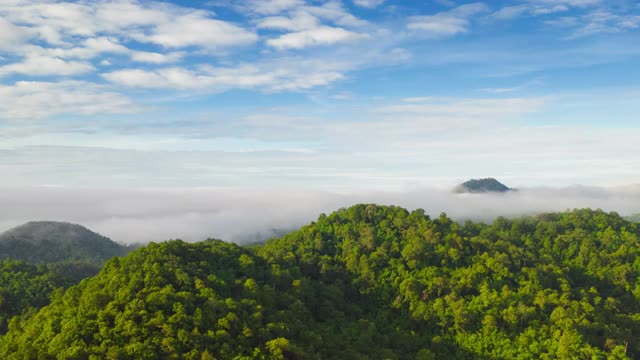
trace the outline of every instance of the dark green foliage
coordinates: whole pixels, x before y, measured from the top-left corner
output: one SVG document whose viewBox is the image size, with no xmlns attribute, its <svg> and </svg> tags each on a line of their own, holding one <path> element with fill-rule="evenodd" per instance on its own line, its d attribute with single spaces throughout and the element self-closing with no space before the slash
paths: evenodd
<svg viewBox="0 0 640 360">
<path fill-rule="evenodd" d="M 0 358 L 8 359 L 398 359 L 619 359 L 640 357 L 640 270 L 638 225 L 626 221 L 616 214 L 585 210 L 510 220 L 499 217 L 492 225 L 453 222 L 443 214 L 432 220 L 423 211 L 372 205 L 359 205 L 324 216 L 298 231 L 260 246 L 245 248 L 213 240 L 195 244 L 173 241 L 140 248 L 124 258 L 112 258 L 98 275 L 56 296 L 51 304 L 33 315 L 12 319 L 9 332 L 0 341 Z"/>
<path fill-rule="evenodd" d="M 65 288 L 78 283 L 85 278 L 95 275 L 99 270 L 96 266 L 72 263 L 62 263 L 47 265 L 36 265 L 14 260 L 2 260 L 0 264 L 0 333 L 4 333 L 7 329 L 7 324 L 10 318 L 44 306 L 49 303 L 49 298 L 53 291 L 59 288 Z"/>
<path fill-rule="evenodd" d="M 471 179 L 456 187 L 455 192 L 460 193 L 477 193 L 500 192 L 507 192 L 513 190 L 493 178 L 485 178 L 481 179 Z"/>
<path fill-rule="evenodd" d="M 35 263 L 48 263 L 64 261 L 81 261 L 89 263 L 100 264 L 111 257 L 125 255 L 130 251 L 128 247 L 118 244 L 107 238 L 78 225 L 61 222 L 39 221 L 25 224 L 0 234 L 0 259 L 10 258 Z"/>
</svg>

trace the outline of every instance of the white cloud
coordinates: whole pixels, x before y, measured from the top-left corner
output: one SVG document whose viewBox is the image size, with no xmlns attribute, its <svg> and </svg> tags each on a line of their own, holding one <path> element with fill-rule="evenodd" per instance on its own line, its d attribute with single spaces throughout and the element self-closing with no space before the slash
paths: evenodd
<svg viewBox="0 0 640 360">
<path fill-rule="evenodd" d="M 350 14 L 339 1 L 329 1 L 317 6 L 301 4 L 294 4 L 286 9 L 284 14 L 275 13 L 271 16 L 261 17 L 255 20 L 257 29 L 290 31 L 277 37 L 268 39 L 265 44 L 279 50 L 292 49 L 302 49 L 310 46 L 331 45 L 367 38 L 370 36 L 358 30 L 354 31 L 353 28 L 361 28 L 369 24 L 368 23 Z"/>
<path fill-rule="evenodd" d="M 560 17 L 544 21 L 547 25 L 568 28 L 572 32 L 565 38 L 572 39 L 598 34 L 617 33 L 624 32 L 640 28 L 640 15 L 623 14 L 625 15 L 618 14 L 602 9 L 596 9 L 581 15 Z"/>
<path fill-rule="evenodd" d="M 358 139 L 357 145 L 358 151 L 367 152 L 373 149 L 379 149 L 378 159 L 385 157 L 397 147 L 418 147 L 428 143 L 458 144 L 461 136 L 479 134 L 490 129 L 501 128 L 512 124 L 520 125 L 525 116 L 541 111 L 545 105 L 545 99 L 517 97 L 500 99 L 482 98 L 426 98 L 409 98 L 398 101 L 392 101 L 375 107 L 370 107 L 356 111 L 356 115 L 342 117 L 336 114 L 331 120 L 275 111 L 271 113 L 257 114 L 242 121 L 236 121 L 236 126 L 251 130 L 252 136 L 262 139 L 274 141 L 293 140 L 340 144 L 339 148 L 345 147 L 350 149 L 353 139 Z M 444 146 L 433 151 L 421 149 L 413 154 L 448 153 Z M 354 165 L 339 162 L 334 165 L 339 168 L 350 168 Z M 375 161 L 367 164 L 362 158 L 353 161 L 363 161 L 362 166 L 376 166 Z M 406 165 L 407 159 L 396 159 L 392 157 L 387 160 L 391 163 L 397 160 Z M 485 145 L 492 146 L 492 142 Z"/>
<path fill-rule="evenodd" d="M 316 28 L 295 32 L 285 34 L 277 38 L 267 40 L 268 45 L 279 50 L 294 49 L 300 49 L 311 46 L 326 45 L 330 45 L 364 39 L 370 37 L 366 34 L 357 33 L 345 29 L 325 26 L 321 26 Z"/>
<path fill-rule="evenodd" d="M 117 93 L 110 91 L 103 87 L 91 83 L 80 81 L 46 82 L 33 82 L 21 81 L 11 85 L 0 85 L 0 119 L 9 120 L 33 120 L 63 114 L 89 115 L 98 114 L 115 114 L 136 112 L 139 108 L 131 100 Z"/>
<path fill-rule="evenodd" d="M 530 3 L 535 4 L 540 4 L 552 6 L 562 5 L 566 6 L 579 7 L 587 7 L 597 5 L 603 2 L 600 0 L 529 0 Z"/>
<path fill-rule="evenodd" d="M 152 88 L 172 87 L 185 88 L 191 88 L 195 85 L 199 85 L 199 82 L 194 81 L 195 77 L 189 71 L 178 68 L 172 68 L 158 71 L 150 71 L 139 69 L 131 69 L 117 70 L 112 72 L 101 74 L 104 78 L 111 82 L 122 85 L 131 87 Z M 189 81 L 177 81 L 177 76 L 171 76 L 172 73 L 177 73 L 179 72 L 183 74 L 180 78 L 188 77 Z"/>
<path fill-rule="evenodd" d="M 147 2 L 141 2 L 133 0 L 122 0 L 118 1 L 96 1 L 95 18 L 99 21 L 98 26 L 106 31 L 113 32 L 119 32 L 123 29 L 153 26 L 164 23 L 171 22 L 175 13 L 182 14 L 187 10 L 183 8 L 169 6 L 165 3 L 160 3 L 151 1 Z"/>
<path fill-rule="evenodd" d="M 513 19 L 518 17 L 530 11 L 531 6 L 524 4 L 520 5 L 506 6 L 493 13 L 492 16 L 493 18 L 502 20 L 509 19 Z"/>
<path fill-rule="evenodd" d="M 165 54 L 152 52 L 136 51 L 131 52 L 131 58 L 133 61 L 147 63 L 161 64 L 170 63 L 176 62 L 182 59 L 185 54 L 182 52 L 176 52 Z"/>
<path fill-rule="evenodd" d="M 289 66 L 285 64 L 264 64 L 260 66 L 250 65 L 242 65 L 235 67 L 216 67 L 204 66 L 196 70 L 191 70 L 175 67 L 154 70 L 126 69 L 103 74 L 104 78 L 113 83 L 130 87 L 149 88 L 199 89 L 209 91 L 223 91 L 230 88 L 253 88 L 271 91 L 296 91 L 329 84 L 342 78 L 342 74 L 336 70 L 320 66 L 316 63 L 302 63 Z"/>
<path fill-rule="evenodd" d="M 85 62 L 71 61 L 66 61 L 59 58 L 43 56 L 39 56 L 35 57 L 29 57 L 18 63 L 14 63 L 0 67 L 0 77 L 15 74 L 20 74 L 30 76 L 44 76 L 48 75 L 63 76 L 70 76 L 88 73 L 93 71 L 94 67 L 90 64 Z"/>
<path fill-rule="evenodd" d="M 367 8 L 374 8 L 381 5 L 381 4 L 385 2 L 385 0 L 355 0 L 352 2 L 358 6 L 364 7 Z"/>
<path fill-rule="evenodd" d="M 64 59 L 78 59 L 87 60 L 92 59 L 105 53 L 120 54 L 125 54 L 131 52 L 128 48 L 120 44 L 116 39 L 105 37 L 98 37 L 94 38 L 88 38 L 72 47 L 45 47 L 34 45 L 25 45 L 15 50 L 16 53 L 26 57 L 33 57 L 37 56 L 54 57 Z"/>
<path fill-rule="evenodd" d="M 579 18 L 578 23 L 579 24 L 570 38 L 574 38 L 592 35 L 602 33 L 616 33 L 636 29 L 640 27 L 640 16 L 628 15 L 620 15 L 609 12 L 605 10 L 596 10 Z"/>
<path fill-rule="evenodd" d="M 323 191 L 301 188 L 272 188 L 253 190 L 238 188 L 217 189 L 213 188 L 150 188 L 96 189 L 57 187 L 22 187 L 0 189 L 0 200 L 4 205 L 0 211 L 0 232 L 32 220 L 52 220 L 78 223 L 120 242 L 129 243 L 144 243 L 178 238 L 188 241 L 199 241 L 208 238 L 221 238 L 225 240 L 241 242 L 245 239 L 251 239 L 259 233 L 268 236 L 273 234 L 272 229 L 293 230 L 314 220 L 322 213 L 328 213 L 359 203 L 373 203 L 402 206 L 409 209 L 422 208 L 430 216 L 437 217 L 442 211 L 457 220 L 491 221 L 498 216 L 510 217 L 577 208 L 589 207 L 629 214 L 640 211 L 640 192 L 638 187 L 596 187 L 578 186 L 547 188 L 533 187 L 506 194 L 482 194 L 466 196 L 453 194 L 448 187 L 455 186 L 450 181 L 441 183 L 441 187 L 417 187 L 402 191 L 392 192 L 358 189 L 345 194 L 338 191 Z M 509 186 L 518 185 L 506 181 Z"/>
<path fill-rule="evenodd" d="M 331 0 L 319 6 L 306 6 L 301 8 L 301 10 L 306 11 L 315 16 L 330 21 L 338 26 L 351 27 L 363 27 L 369 24 L 367 21 L 357 18 L 345 9 L 341 1 Z"/>
<path fill-rule="evenodd" d="M 311 73 L 304 75 L 301 73 L 296 74 L 285 81 L 281 81 L 273 85 L 271 89 L 275 91 L 292 91 L 308 89 L 320 86 L 325 86 L 341 79 L 345 76 L 338 71 L 319 71 L 317 72 Z"/>
<path fill-rule="evenodd" d="M 553 5 L 555 6 L 547 7 L 537 7 L 532 9 L 533 16 L 534 15 L 546 15 L 551 14 L 568 11 L 570 9 L 565 5 Z"/>
<path fill-rule="evenodd" d="M 77 42 L 78 38 L 95 38 L 98 34 L 118 37 L 122 39 L 134 38 L 138 41 L 170 47 L 181 47 L 194 46 L 210 49 L 248 44 L 256 41 L 256 35 L 240 26 L 221 20 L 213 19 L 211 14 L 201 10 L 153 1 L 145 2 L 134 0 L 124 0 L 112 1 L 101 0 L 93 2 L 85 2 L 79 3 L 68 1 L 34 3 L 25 1 L 12 4 L 0 4 L 0 15 L 36 34 L 50 45 L 62 47 L 68 47 Z M 6 24 L 0 23 L 0 30 L 12 30 Z"/>
<path fill-rule="evenodd" d="M 11 6 L 0 5 L 0 14 L 14 23 L 18 23 L 38 34 L 40 38 L 54 45 L 68 45 L 67 39 L 74 36 L 87 37 L 92 37 L 96 35 L 98 23 L 92 13 L 92 7 L 87 4 L 68 2 L 53 2 L 49 1 L 37 2 L 24 1 Z"/>
<path fill-rule="evenodd" d="M 515 115 L 530 113 L 539 109 L 544 104 L 544 100 L 540 98 L 513 98 L 491 99 L 463 99 L 441 98 L 407 98 L 403 99 L 406 104 L 391 105 L 382 107 L 377 110 L 386 113 L 402 113 L 417 114 L 423 116 L 437 116 L 446 115 L 469 120 L 476 119 L 491 119 L 510 118 Z"/>
<path fill-rule="evenodd" d="M 305 1 L 303 0 L 248 0 L 247 8 L 259 14 L 268 15 L 272 15 L 304 5 Z"/>
<path fill-rule="evenodd" d="M 1 17 L 0 18 L 0 50 L 5 50 L 10 49 L 14 47 L 22 42 L 27 39 L 29 34 L 26 30 L 16 26 Z"/>
<path fill-rule="evenodd" d="M 549 2 L 541 2 L 539 3 L 533 3 L 510 6 L 505 6 L 492 14 L 491 18 L 499 20 L 511 20 L 525 15 L 534 16 L 540 16 L 565 12 L 569 11 L 570 4 L 562 2 L 553 3 Z"/>
<path fill-rule="evenodd" d="M 136 69 L 130 69 L 120 70 L 109 73 L 103 74 L 103 77 L 111 82 L 131 87 L 150 88 L 206 89 L 220 91 L 227 87 L 256 87 L 273 82 L 273 75 L 258 73 L 255 68 L 246 67 L 242 67 L 235 69 L 218 69 L 208 72 L 198 72 L 176 67 L 171 67 L 151 71 Z"/>
<path fill-rule="evenodd" d="M 445 12 L 441 12 L 434 15 L 426 16 L 415 16 L 410 18 L 407 27 L 411 30 L 417 31 L 427 37 L 434 38 L 439 38 L 448 37 L 467 32 L 470 24 L 470 18 L 476 14 L 488 11 L 488 7 L 482 3 L 469 3 Z"/>
<path fill-rule="evenodd" d="M 259 29 L 271 29 L 282 30 L 297 31 L 314 28 L 320 25 L 320 20 L 316 17 L 304 11 L 299 11 L 289 16 L 272 16 L 263 18 L 258 21 L 256 25 Z"/>
<path fill-rule="evenodd" d="M 129 50 L 124 46 L 119 44 L 117 40 L 112 39 L 104 37 L 99 37 L 95 38 L 88 38 L 84 43 L 85 47 L 88 49 L 94 50 L 99 53 L 125 53 Z"/>
<path fill-rule="evenodd" d="M 167 2 L 130 0 L 99 0 L 95 1 L 45 0 L 41 2 L 6 0 L 0 3 L 0 55 L 6 55 L 0 68 L 0 77 L 14 74 L 33 76 L 61 76 L 70 77 L 97 73 L 97 68 L 103 68 L 100 75 L 111 82 L 129 87 L 188 89 L 220 91 L 235 87 L 259 89 L 265 91 L 293 91 L 326 85 L 343 78 L 345 72 L 366 61 L 356 59 L 344 60 L 334 56 L 323 57 L 329 64 L 304 69 L 297 63 L 311 63 L 304 55 L 295 59 L 284 57 L 271 50 L 300 49 L 313 46 L 327 46 L 341 44 L 371 37 L 366 31 L 372 28 L 369 23 L 352 15 L 341 1 L 308 2 L 301 0 L 258 0 L 231 4 L 234 9 L 242 9 L 241 19 L 236 23 L 220 19 L 214 12 Z M 202 60 L 205 54 L 228 55 L 230 48 L 258 43 L 259 38 L 252 26 L 257 29 L 271 32 L 261 43 L 267 46 L 265 60 L 249 64 L 228 58 L 213 70 L 208 64 L 217 62 Z M 152 64 L 175 64 L 175 66 L 158 69 L 148 68 L 132 69 L 126 58 L 133 62 Z M 393 58 L 409 57 L 406 51 L 394 50 Z M 201 60 L 200 64 L 183 64 L 186 57 Z M 30 38 L 39 40 L 26 44 Z M 4 44 L 11 44 L 2 50 Z"/>
<path fill-rule="evenodd" d="M 133 37 L 140 41 L 153 43 L 170 48 L 178 48 L 192 46 L 198 46 L 207 49 L 215 50 L 226 47 L 233 46 L 246 45 L 257 41 L 257 35 L 239 26 L 223 21 L 207 18 L 203 12 L 195 12 L 190 14 L 184 15 L 173 19 L 169 22 L 159 24 L 147 34 L 132 34 Z"/>
</svg>

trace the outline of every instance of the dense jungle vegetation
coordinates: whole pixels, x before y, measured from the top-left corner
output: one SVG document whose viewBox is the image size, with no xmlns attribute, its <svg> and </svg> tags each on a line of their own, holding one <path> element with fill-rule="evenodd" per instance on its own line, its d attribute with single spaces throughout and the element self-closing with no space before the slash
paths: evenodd
<svg viewBox="0 0 640 360">
<path fill-rule="evenodd" d="M 99 274 L 63 291 L 50 291 L 51 303 L 37 311 L 29 310 L 9 320 L 7 333 L 0 339 L 0 359 L 447 359 L 620 359 L 640 357 L 640 294 L 639 225 L 599 210 L 581 210 L 513 219 L 498 218 L 491 224 L 454 222 L 444 214 L 432 219 L 421 210 L 410 211 L 394 206 L 358 205 L 324 216 L 297 231 L 257 246 L 246 247 L 214 240 L 190 244 L 178 240 L 148 245 L 120 258 L 109 259 Z M 36 296 L 60 285 L 45 278 L 20 286 L 23 276 L 3 275 L 2 284 L 5 288 L 14 280 L 37 308 L 44 303 Z M 41 279 L 43 270 L 21 263 L 7 262 L 4 268 L 33 275 L 31 279 Z"/>
</svg>

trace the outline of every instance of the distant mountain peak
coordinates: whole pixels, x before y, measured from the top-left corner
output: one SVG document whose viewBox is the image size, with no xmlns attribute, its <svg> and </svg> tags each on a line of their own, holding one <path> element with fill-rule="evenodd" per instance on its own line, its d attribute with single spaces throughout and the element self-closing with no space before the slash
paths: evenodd
<svg viewBox="0 0 640 360">
<path fill-rule="evenodd" d="M 480 179 L 472 179 L 465 182 L 457 186 L 454 190 L 457 193 L 501 193 L 508 192 L 514 190 L 514 189 L 508 187 L 494 178 L 484 178 Z"/>
<path fill-rule="evenodd" d="M 9 258 L 31 262 L 52 262 L 72 260 L 78 260 L 96 262 L 102 262 L 114 256 L 119 256 L 127 254 L 129 249 L 111 240 L 80 225 L 65 222 L 47 221 L 31 221 L 0 234 L 0 259 Z"/>
</svg>

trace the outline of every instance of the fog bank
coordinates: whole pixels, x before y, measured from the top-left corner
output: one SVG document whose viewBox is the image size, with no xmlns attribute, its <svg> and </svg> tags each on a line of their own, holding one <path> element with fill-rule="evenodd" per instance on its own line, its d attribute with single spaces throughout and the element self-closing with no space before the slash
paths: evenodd
<svg viewBox="0 0 640 360">
<path fill-rule="evenodd" d="M 615 211 L 623 215 L 640 212 L 640 186 L 616 187 L 611 188 L 575 186 L 563 188 L 524 188 L 519 191 L 501 194 L 454 194 L 448 189 L 426 188 L 395 192 L 371 191 L 337 192 L 302 189 L 217 189 L 213 188 L 169 189 L 84 189 L 57 187 L 0 188 L 0 232 L 31 220 L 65 221 L 80 224 L 120 242 L 127 243 L 158 241 L 178 238 L 189 241 L 216 238 L 238 242 L 253 241 L 279 234 L 283 230 L 294 229 L 316 219 L 320 213 L 327 213 L 358 203 L 373 203 L 402 206 L 408 209 L 423 208 L 430 216 L 438 216 L 442 211 L 458 221 L 467 219 L 489 221 L 498 216 L 516 216 L 586 207 Z"/>
</svg>

